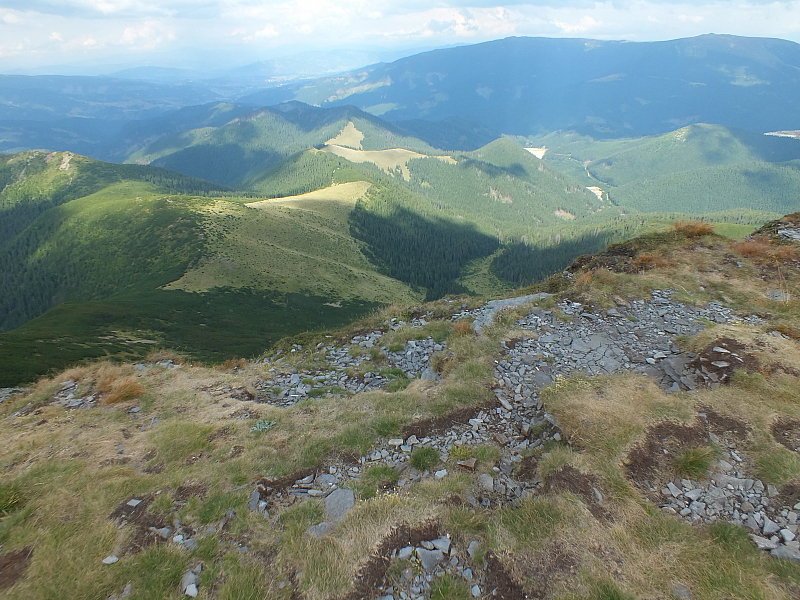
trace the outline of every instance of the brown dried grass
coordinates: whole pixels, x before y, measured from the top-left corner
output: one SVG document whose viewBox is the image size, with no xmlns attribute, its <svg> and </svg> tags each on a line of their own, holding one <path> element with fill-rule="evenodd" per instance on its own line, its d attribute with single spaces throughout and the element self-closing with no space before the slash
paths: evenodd
<svg viewBox="0 0 800 600">
<path fill-rule="evenodd" d="M 666 259 L 665 257 L 656 254 L 648 253 L 639 254 L 633 261 L 633 264 L 644 270 L 662 267 L 673 266 L 674 262 Z"/>
<path fill-rule="evenodd" d="M 711 234 L 714 232 L 714 226 L 711 224 L 696 220 L 683 222 L 679 221 L 674 224 L 675 231 L 679 232 L 688 238 L 696 238 Z"/>
<path fill-rule="evenodd" d="M 755 238 L 757 239 L 743 240 L 732 244 L 732 249 L 739 254 L 748 258 L 766 261 L 776 261 L 783 262 L 789 260 L 796 260 L 798 256 L 798 251 L 796 246 L 792 245 L 778 245 L 765 238 Z"/>
<path fill-rule="evenodd" d="M 474 333 L 474 329 L 472 323 L 465 321 L 459 321 L 453 325 L 453 331 L 456 335 L 461 336 L 466 336 L 472 333 Z"/>
<path fill-rule="evenodd" d="M 106 404 L 111 404 L 134 399 L 142 395 L 145 390 L 143 385 L 138 381 L 136 377 L 130 376 L 115 380 L 111 386 L 110 391 L 106 394 L 104 394 L 103 399 Z"/>
</svg>

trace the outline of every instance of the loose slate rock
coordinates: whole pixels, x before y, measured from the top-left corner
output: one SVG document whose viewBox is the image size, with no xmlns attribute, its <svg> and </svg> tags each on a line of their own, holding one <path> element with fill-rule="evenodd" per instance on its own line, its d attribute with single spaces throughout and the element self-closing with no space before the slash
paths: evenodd
<svg viewBox="0 0 800 600">
<path fill-rule="evenodd" d="M 417 548 L 416 552 L 422 566 L 427 571 L 431 571 L 445 558 L 441 550 L 427 550 L 423 548 Z"/>
<path fill-rule="evenodd" d="M 776 558 L 786 559 L 795 562 L 800 562 L 800 552 L 791 548 L 787 546 L 782 545 L 775 549 L 771 550 L 771 555 Z"/>
<path fill-rule="evenodd" d="M 328 534 L 329 532 L 333 530 L 335 526 L 334 523 L 324 521 L 316 525 L 309 527 L 308 533 L 314 537 L 321 537 Z"/>
<path fill-rule="evenodd" d="M 339 522 L 354 505 L 355 501 L 354 491 L 347 489 L 339 488 L 330 493 L 325 500 L 325 509 L 326 519 L 333 524 Z"/>
</svg>

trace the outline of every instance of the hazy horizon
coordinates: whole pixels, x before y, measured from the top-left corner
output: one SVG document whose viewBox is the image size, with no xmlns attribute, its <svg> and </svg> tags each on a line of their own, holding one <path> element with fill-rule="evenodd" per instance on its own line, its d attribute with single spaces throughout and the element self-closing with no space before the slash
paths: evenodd
<svg viewBox="0 0 800 600">
<path fill-rule="evenodd" d="M 397 3 L 355 0 L 294 0 L 260 3 L 243 0 L 209 0 L 200 4 L 183 0 L 165 0 L 143 3 L 126 0 L 80 0 L 64 3 L 53 0 L 8 0 L 0 10 L 0 72 L 28 74 L 105 74 L 141 66 L 184 69 L 206 72 L 267 61 L 310 75 L 389 61 L 434 48 L 476 43 L 513 36 L 576 37 L 605 40 L 660 41 L 712 33 L 779 38 L 800 43 L 800 1 L 764 2 L 695 2 L 675 3 L 654 1 L 565 3 L 560 0 L 549 0 L 542 4 L 511 2 L 494 6 L 484 2 L 444 2 L 433 7 L 424 2 Z"/>
</svg>

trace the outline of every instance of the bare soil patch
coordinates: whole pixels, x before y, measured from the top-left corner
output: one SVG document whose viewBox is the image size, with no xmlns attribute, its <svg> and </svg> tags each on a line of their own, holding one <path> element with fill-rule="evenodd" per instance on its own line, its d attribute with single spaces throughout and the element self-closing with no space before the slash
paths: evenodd
<svg viewBox="0 0 800 600">
<path fill-rule="evenodd" d="M 549 474 L 545 481 L 545 490 L 553 492 L 571 492 L 582 499 L 593 516 L 600 521 L 606 521 L 610 519 L 610 515 L 599 503 L 594 491 L 598 487 L 595 476 L 585 474 L 571 466 L 565 466 Z"/>
<path fill-rule="evenodd" d="M 648 429 L 642 442 L 630 450 L 625 461 L 626 476 L 638 485 L 661 487 L 675 478 L 674 459 L 680 453 L 688 449 L 702 447 L 711 444 L 711 432 L 723 441 L 742 443 L 751 431 L 746 423 L 736 418 L 721 414 L 708 407 L 700 407 L 701 412 L 693 425 L 689 426 L 667 421 L 656 424 Z"/>
<path fill-rule="evenodd" d="M 110 520 L 120 521 L 121 527 L 131 523 L 135 528 L 135 532 L 125 548 L 123 549 L 123 553 L 128 555 L 135 554 L 158 542 L 158 538 L 149 528 L 161 528 L 165 526 L 164 517 L 155 513 L 149 512 L 148 508 L 155 498 L 155 494 L 150 493 L 136 499 L 141 501 L 135 506 L 128 504 L 134 497 L 124 501 L 108 516 Z"/>
<path fill-rule="evenodd" d="M 221 438 L 224 439 L 235 433 L 235 428 L 228 426 L 220 428 L 209 434 L 205 439 L 209 442 L 213 442 L 216 440 Z"/>
<path fill-rule="evenodd" d="M 130 457 L 116 457 L 118 458 L 107 459 L 99 462 L 99 467 L 120 466 L 125 465 L 131 462 Z"/>
<path fill-rule="evenodd" d="M 518 564 L 518 569 L 524 571 L 526 579 L 526 584 L 529 594 L 520 596 L 510 596 L 516 598 L 547 598 L 558 584 L 574 580 L 576 569 L 581 562 L 571 553 L 564 542 L 556 540 L 543 549 L 528 556 L 523 564 Z"/>
<path fill-rule="evenodd" d="M 314 475 L 318 472 L 318 468 L 306 468 L 294 472 L 291 474 L 280 478 L 272 479 L 265 478 L 257 481 L 255 487 L 259 490 L 260 499 L 267 502 L 267 509 L 273 509 L 283 504 L 288 494 L 287 490 L 298 481 L 310 475 Z"/>
<path fill-rule="evenodd" d="M 503 600 L 524 600 L 530 597 L 524 591 L 521 585 L 515 581 L 507 571 L 499 557 L 492 552 L 488 552 L 485 558 L 486 562 L 486 589 L 490 597 Z"/>
<path fill-rule="evenodd" d="M 173 495 L 173 501 L 180 503 L 185 503 L 192 497 L 204 498 L 208 492 L 209 487 L 205 482 L 189 481 L 177 487 Z"/>
<path fill-rule="evenodd" d="M 455 425 L 466 423 L 472 418 L 474 418 L 482 411 L 495 409 L 500 404 L 495 400 L 476 406 L 463 408 L 438 417 L 422 419 L 406 425 L 401 429 L 401 434 L 404 439 L 414 435 L 418 437 L 429 437 L 443 432 L 449 429 Z"/>
<path fill-rule="evenodd" d="M 707 445 L 710 441 L 704 424 L 698 421 L 692 426 L 679 425 L 673 422 L 663 422 L 649 428 L 643 442 L 630 450 L 625 464 L 626 476 L 639 485 L 656 485 L 673 480 L 673 458 L 679 452 L 688 448 L 695 448 Z"/>
<path fill-rule="evenodd" d="M 771 424 L 771 432 L 775 441 L 794 452 L 800 452 L 800 420 L 788 417 L 781 417 Z"/>
<path fill-rule="evenodd" d="M 719 437 L 729 441 L 742 442 L 746 439 L 750 431 L 750 427 L 742 420 L 732 417 L 720 414 L 709 407 L 700 407 L 701 410 L 710 431 Z"/>
<path fill-rule="evenodd" d="M 538 461 L 536 456 L 532 455 L 522 459 L 519 467 L 515 475 L 517 480 L 531 482 L 536 479 L 538 472 Z"/>
<path fill-rule="evenodd" d="M 779 490 L 779 494 L 776 501 L 778 505 L 789 506 L 793 506 L 799 502 L 800 502 L 800 482 L 794 481 L 786 484 Z"/>
<path fill-rule="evenodd" d="M 755 372 L 760 370 L 760 364 L 757 358 L 746 352 L 746 347 L 735 339 L 725 337 L 717 339 L 701 351 L 696 359 L 691 363 L 693 367 L 705 373 L 711 380 L 724 384 L 730 383 L 734 370 L 744 368 L 749 372 Z"/>
<path fill-rule="evenodd" d="M 394 528 L 380 543 L 366 563 L 359 568 L 355 578 L 353 590 L 342 598 L 345 600 L 359 600 L 373 597 L 376 589 L 383 583 L 391 561 L 391 556 L 393 552 L 409 545 L 418 546 L 421 541 L 434 539 L 440 537 L 440 527 L 437 521 L 429 521 L 412 528 L 409 524 L 402 524 Z"/>
<path fill-rule="evenodd" d="M 12 587 L 17 581 L 23 577 L 30 563 L 34 550 L 29 546 L 25 548 L 4 554 L 0 558 L 0 592 Z"/>
<path fill-rule="evenodd" d="M 256 410 L 251 407 L 243 407 L 238 409 L 226 417 L 223 418 L 230 419 L 262 419 L 261 414 Z"/>
</svg>

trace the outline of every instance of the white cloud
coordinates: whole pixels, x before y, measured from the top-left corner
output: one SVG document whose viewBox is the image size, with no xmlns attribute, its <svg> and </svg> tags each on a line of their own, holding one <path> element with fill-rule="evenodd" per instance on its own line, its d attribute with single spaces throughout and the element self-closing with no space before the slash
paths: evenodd
<svg viewBox="0 0 800 600">
<path fill-rule="evenodd" d="M 592 16 L 584 15 L 576 22 L 572 22 L 554 21 L 553 24 L 566 34 L 583 34 L 590 31 L 595 30 L 603 24 L 597 21 Z"/>
<path fill-rule="evenodd" d="M 577 0 L 536 0 L 537 4 L 518 0 L 496 5 L 490 0 L 441 1 L 433 5 L 427 0 L 295 0 L 36 0 L 3 0 L 4 8 L 0 10 L 0 36 L 7 68 L 54 60 L 49 53 L 57 47 L 62 61 L 99 60 L 115 50 L 133 58 L 147 54 L 149 62 L 171 62 L 170 56 L 156 54 L 176 47 L 220 61 L 231 55 L 241 64 L 302 50 L 324 50 L 334 48 L 441 46 L 457 43 L 472 43 L 514 35 L 577 36 L 605 39 L 661 40 L 712 32 L 785 38 L 800 41 L 800 1 L 726 0 L 675 3 L 663 0 Z"/>
</svg>

